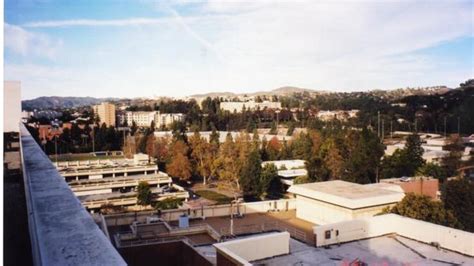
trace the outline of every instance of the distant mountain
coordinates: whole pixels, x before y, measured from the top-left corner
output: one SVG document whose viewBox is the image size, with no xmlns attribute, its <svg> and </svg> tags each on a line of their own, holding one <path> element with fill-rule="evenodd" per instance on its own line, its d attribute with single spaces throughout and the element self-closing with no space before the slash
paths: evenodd
<svg viewBox="0 0 474 266">
<path fill-rule="evenodd" d="M 30 100 L 26 100 L 22 101 L 22 110 L 32 110 L 37 109 L 39 110 L 44 109 L 67 108 L 71 108 L 91 105 L 98 104 L 105 101 L 110 101 L 119 100 L 116 98 L 104 98 L 82 97 L 64 97 L 53 96 L 49 97 L 41 97 Z"/>
</svg>

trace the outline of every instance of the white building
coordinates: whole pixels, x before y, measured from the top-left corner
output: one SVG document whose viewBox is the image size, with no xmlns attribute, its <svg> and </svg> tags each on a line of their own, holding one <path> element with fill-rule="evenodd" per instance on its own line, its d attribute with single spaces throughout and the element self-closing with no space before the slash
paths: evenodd
<svg viewBox="0 0 474 266">
<path fill-rule="evenodd" d="M 320 182 L 296 185 L 291 186 L 287 191 L 296 195 L 296 213 L 297 217 L 320 225 L 354 219 L 373 216 L 379 213 L 388 206 L 392 206 L 401 200 L 405 195 L 402 189 L 398 185 L 382 184 L 384 183 L 364 185 L 337 180 L 335 181 Z"/>
<path fill-rule="evenodd" d="M 258 109 L 258 108 L 262 110 L 267 108 L 268 109 L 281 109 L 281 103 L 279 102 L 262 101 L 264 102 L 247 101 L 249 102 L 221 102 L 220 104 L 220 108 L 225 111 L 236 112 L 240 112 L 242 111 L 244 107 L 248 110 L 254 110 Z"/>
<path fill-rule="evenodd" d="M 3 128 L 4 132 L 19 132 L 19 124 L 21 121 L 21 85 L 20 81 L 4 81 L 4 107 L 3 105 L 4 111 L 4 117 Z"/>
<path fill-rule="evenodd" d="M 278 160 L 274 161 L 266 161 L 262 162 L 262 166 L 264 166 L 268 164 L 274 164 L 277 168 L 278 169 L 282 169 L 282 171 L 285 167 L 287 170 L 292 169 L 300 169 L 305 168 L 305 161 L 303 160 Z"/>
<path fill-rule="evenodd" d="M 170 126 L 173 122 L 184 121 L 184 114 L 178 113 L 161 113 L 158 111 L 128 111 L 123 114 L 119 115 L 119 119 L 121 124 L 127 123 L 130 127 L 134 121 L 139 127 L 149 127 L 153 120 L 157 129 L 163 126 Z"/>
<path fill-rule="evenodd" d="M 323 110 L 318 112 L 317 116 L 319 120 L 325 121 L 338 120 L 345 121 L 351 118 L 353 118 L 357 117 L 359 110 L 347 110 L 349 111 L 344 110 L 340 110 L 326 111 Z"/>
</svg>

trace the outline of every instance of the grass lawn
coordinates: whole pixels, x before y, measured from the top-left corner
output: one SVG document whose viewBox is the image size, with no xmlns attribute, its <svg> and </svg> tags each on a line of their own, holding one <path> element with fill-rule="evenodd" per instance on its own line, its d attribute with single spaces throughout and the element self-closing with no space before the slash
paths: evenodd
<svg viewBox="0 0 474 266">
<path fill-rule="evenodd" d="M 233 198 L 225 196 L 225 195 L 209 190 L 199 190 L 194 192 L 195 194 L 199 195 L 199 196 L 209 200 L 216 201 L 217 204 L 230 204 L 233 199 Z"/>
</svg>

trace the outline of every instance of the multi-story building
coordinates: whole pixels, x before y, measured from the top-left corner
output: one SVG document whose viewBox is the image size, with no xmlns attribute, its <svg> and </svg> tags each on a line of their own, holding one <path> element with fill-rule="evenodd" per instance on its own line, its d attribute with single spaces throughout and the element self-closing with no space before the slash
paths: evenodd
<svg viewBox="0 0 474 266">
<path fill-rule="evenodd" d="M 268 101 L 258 102 L 252 101 L 248 101 L 246 102 L 221 102 L 220 104 L 220 108 L 225 111 L 236 112 L 240 112 L 242 111 L 244 107 L 248 110 L 253 110 L 258 109 L 258 108 L 262 110 L 267 108 L 270 109 L 281 109 L 281 103 L 279 102 L 272 102 Z"/>
<path fill-rule="evenodd" d="M 66 181 L 74 193 L 85 207 L 90 210 L 99 209 L 105 205 L 122 206 L 133 206 L 137 204 L 136 193 L 136 188 L 140 182 L 146 182 L 150 187 L 155 199 L 158 200 L 169 197 L 181 198 L 186 200 L 189 196 L 188 192 L 173 183 L 171 177 L 165 173 L 160 171 L 155 163 L 149 161 L 148 155 L 142 154 L 135 154 L 133 160 L 123 159 L 105 160 L 68 161 L 55 163 L 60 173 Z"/>
<path fill-rule="evenodd" d="M 138 127 L 148 127 L 151 125 L 151 121 L 155 123 L 155 127 L 158 128 L 165 126 L 168 126 L 175 122 L 182 121 L 184 120 L 184 114 L 180 113 L 161 113 L 158 111 L 137 111 L 133 112 L 129 111 L 119 115 L 119 121 L 122 125 L 126 123 L 130 126 L 134 121 Z"/>
<path fill-rule="evenodd" d="M 114 104 L 104 102 L 100 104 L 93 106 L 94 113 L 98 116 L 99 119 L 101 124 L 104 123 L 108 126 L 115 126 L 116 118 L 116 109 Z"/>
<path fill-rule="evenodd" d="M 4 128 L 4 132 L 19 132 L 19 124 L 21 120 L 21 83 L 18 81 L 4 81 L 4 90 L 3 94 L 4 98 L 9 100 L 4 100 L 4 107 L 3 105 L 5 115 L 3 124 Z"/>
</svg>

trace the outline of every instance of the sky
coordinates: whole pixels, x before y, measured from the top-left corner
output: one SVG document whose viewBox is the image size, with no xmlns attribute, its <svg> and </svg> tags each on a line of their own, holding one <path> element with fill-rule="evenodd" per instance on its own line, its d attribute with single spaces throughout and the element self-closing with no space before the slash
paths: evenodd
<svg viewBox="0 0 474 266">
<path fill-rule="evenodd" d="M 22 99 L 30 99 L 42 96 L 143 97 L 155 97 L 160 96 L 181 97 L 193 94 L 220 91 L 240 93 L 274 89 L 284 86 L 293 86 L 318 90 L 351 91 L 444 85 L 454 87 L 474 76 L 474 1 L 441 0 L 427 1 L 266 1 L 260 0 L 220 1 L 213 0 L 203 1 L 172 0 L 153 1 L 139 0 L 64 1 L 46 0 L 5 0 L 4 47 L 4 75 L 6 80 L 20 80 L 22 84 Z"/>
</svg>

